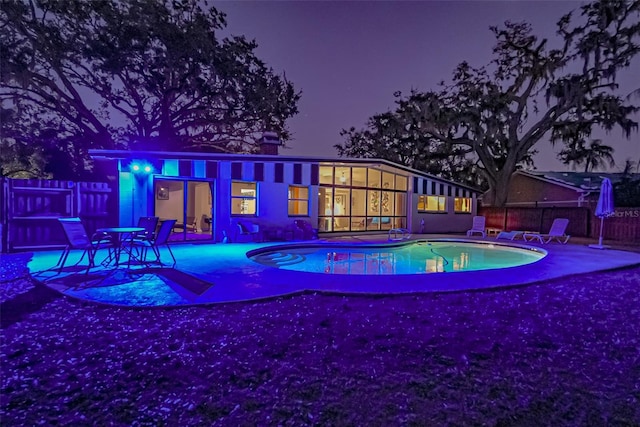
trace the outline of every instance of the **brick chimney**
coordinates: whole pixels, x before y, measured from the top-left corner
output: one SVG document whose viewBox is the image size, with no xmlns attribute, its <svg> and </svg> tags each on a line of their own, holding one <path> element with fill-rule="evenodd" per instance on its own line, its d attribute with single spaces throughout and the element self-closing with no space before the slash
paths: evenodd
<svg viewBox="0 0 640 427">
<path fill-rule="evenodd" d="M 262 136 L 258 141 L 260 149 L 260 154 L 269 155 L 278 155 L 278 146 L 282 145 L 277 133 L 276 132 L 265 131 Z"/>
</svg>

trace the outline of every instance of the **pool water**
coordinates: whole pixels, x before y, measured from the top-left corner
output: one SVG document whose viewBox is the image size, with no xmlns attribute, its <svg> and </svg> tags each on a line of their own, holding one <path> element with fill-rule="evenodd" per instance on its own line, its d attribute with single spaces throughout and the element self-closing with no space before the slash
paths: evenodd
<svg viewBox="0 0 640 427">
<path fill-rule="evenodd" d="M 420 274 L 498 269 L 533 263 L 543 258 L 546 252 L 536 248 L 523 248 L 481 243 L 450 241 L 418 241 L 399 246 L 363 245 L 319 245 L 267 248 L 248 254 L 251 259 L 258 263 L 282 269 L 318 273 L 354 275 L 379 275 Z"/>
</svg>

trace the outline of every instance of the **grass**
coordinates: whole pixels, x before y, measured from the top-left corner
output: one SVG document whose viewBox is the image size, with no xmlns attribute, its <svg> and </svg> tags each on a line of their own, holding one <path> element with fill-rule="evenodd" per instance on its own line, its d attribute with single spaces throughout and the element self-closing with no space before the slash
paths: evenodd
<svg viewBox="0 0 640 427">
<path fill-rule="evenodd" d="M 384 297 L 305 295 L 262 302 L 182 308 L 129 309 L 85 303 L 62 296 L 31 282 L 26 273 L 26 255 L 2 256 L 2 331 L 0 417 L 3 426 L 43 425 L 340 425 L 429 425 L 564 426 L 583 425 L 640 426 L 640 267 L 560 279 L 526 287 L 495 291 Z"/>
</svg>

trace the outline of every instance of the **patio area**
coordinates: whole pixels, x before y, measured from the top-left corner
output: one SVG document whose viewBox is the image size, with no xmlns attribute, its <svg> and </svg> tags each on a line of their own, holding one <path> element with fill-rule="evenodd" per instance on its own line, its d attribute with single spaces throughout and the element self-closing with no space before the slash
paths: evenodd
<svg viewBox="0 0 640 427">
<path fill-rule="evenodd" d="M 32 282 L 26 264 L 33 261 L 31 253 L 1 255 L 3 351 L 0 355 L 1 398 L 0 416 L 6 425 L 366 425 L 545 425 L 561 427 L 580 425 L 638 425 L 640 414 L 638 380 L 638 321 L 640 267 L 604 272 L 583 274 L 488 292 L 456 292 L 385 296 L 307 294 L 246 303 L 166 308 L 119 307 L 85 302 Z M 605 252 L 597 252 L 589 258 L 596 261 Z"/>
<path fill-rule="evenodd" d="M 27 265 L 35 279 L 66 295 L 83 300 L 123 306 L 183 306 L 267 299 L 308 292 L 381 295 L 392 294 L 413 294 L 502 288 L 522 285 L 579 274 L 617 269 L 640 264 L 640 254 L 628 251 L 591 249 L 586 244 L 549 244 L 543 245 L 527 242 L 525 246 L 541 246 L 549 253 L 545 258 L 535 263 L 506 269 L 447 273 L 391 276 L 331 275 L 283 270 L 256 263 L 247 258 L 246 253 L 253 249 L 278 243 L 217 244 L 189 243 L 171 245 L 177 261 L 176 267 L 117 269 L 93 268 L 87 276 L 80 268 L 67 268 L 61 273 L 52 270 L 61 251 L 35 252 Z M 355 236 L 334 237 L 331 242 L 361 242 L 380 243 L 388 241 L 386 235 Z M 461 236 L 419 235 L 413 239 L 461 239 Z M 79 256 L 79 252 L 73 252 L 67 265 L 72 265 Z M 500 243 L 491 238 L 470 240 Z M 512 246 L 523 246 L 513 241 Z"/>
</svg>

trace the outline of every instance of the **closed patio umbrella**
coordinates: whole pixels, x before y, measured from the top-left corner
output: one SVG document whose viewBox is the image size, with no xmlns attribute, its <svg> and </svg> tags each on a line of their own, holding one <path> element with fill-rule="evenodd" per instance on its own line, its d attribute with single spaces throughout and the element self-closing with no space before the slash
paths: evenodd
<svg viewBox="0 0 640 427">
<path fill-rule="evenodd" d="M 601 221 L 599 240 L 598 244 L 589 245 L 589 247 L 603 249 L 607 247 L 602 245 L 603 237 L 603 232 L 604 218 L 613 216 L 615 213 L 613 193 L 613 190 L 611 182 L 608 178 L 604 178 L 602 182 L 597 206 L 595 212 L 595 216 L 599 217 Z"/>
</svg>

